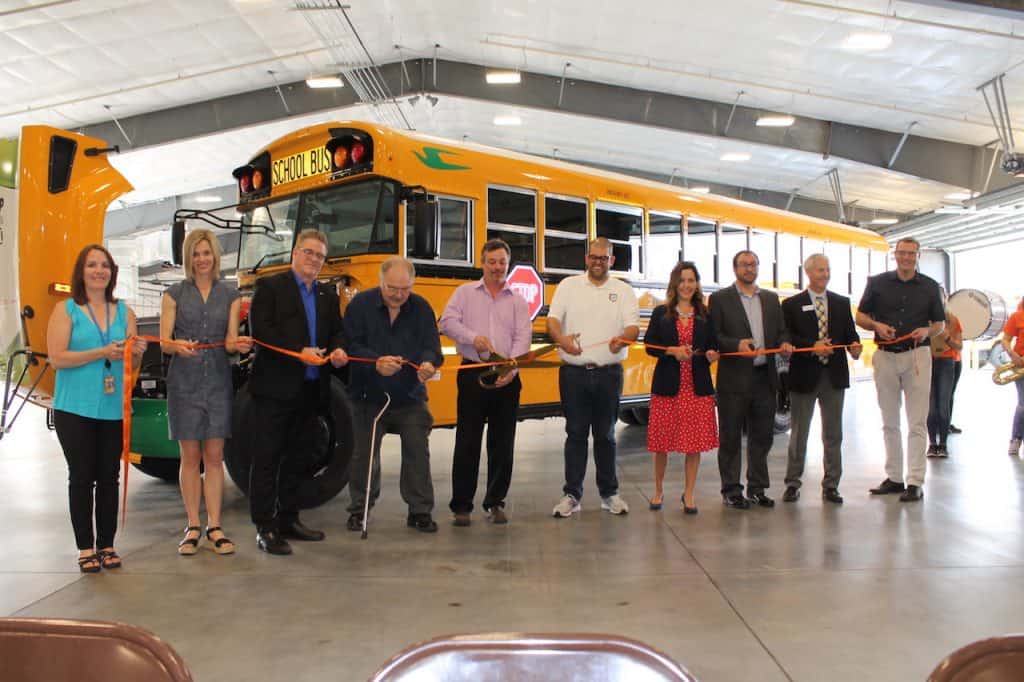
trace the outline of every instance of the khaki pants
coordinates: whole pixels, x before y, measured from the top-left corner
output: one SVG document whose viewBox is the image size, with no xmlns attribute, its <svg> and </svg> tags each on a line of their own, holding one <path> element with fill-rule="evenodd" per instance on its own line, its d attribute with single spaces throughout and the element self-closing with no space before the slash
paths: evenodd
<svg viewBox="0 0 1024 682">
<path fill-rule="evenodd" d="M 907 444 L 907 473 L 905 483 L 909 485 L 923 486 L 926 467 L 927 431 L 932 361 L 930 349 L 926 346 L 901 353 L 893 353 L 880 350 L 873 355 L 874 379 L 883 425 L 883 434 L 886 453 L 885 471 L 888 478 L 897 483 L 904 482 L 903 454 L 900 419 L 900 409 L 905 396 L 908 427 Z"/>
</svg>

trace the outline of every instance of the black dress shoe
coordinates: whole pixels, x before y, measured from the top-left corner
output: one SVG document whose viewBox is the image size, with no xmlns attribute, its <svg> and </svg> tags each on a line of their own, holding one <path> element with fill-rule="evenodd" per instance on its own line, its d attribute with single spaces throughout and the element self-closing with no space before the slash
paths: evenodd
<svg viewBox="0 0 1024 682">
<path fill-rule="evenodd" d="M 800 495 L 800 490 L 795 486 L 787 486 L 782 497 L 783 502 L 795 502 L 799 499 Z"/>
<path fill-rule="evenodd" d="M 909 502 L 920 501 L 923 497 L 923 492 L 919 486 L 913 485 L 908 485 L 903 493 L 899 497 L 900 502 Z"/>
<path fill-rule="evenodd" d="M 749 509 L 750 503 L 741 494 L 735 494 L 722 497 L 724 506 L 725 506 L 737 509 Z"/>
<path fill-rule="evenodd" d="M 881 495 L 899 493 L 904 492 L 905 488 L 904 484 L 895 482 L 887 478 L 875 488 L 870 489 L 869 492 L 873 495 Z"/>
<path fill-rule="evenodd" d="M 952 424 L 950 424 L 948 428 L 948 432 L 952 434 L 960 434 L 962 433 L 962 429 Z"/>
<path fill-rule="evenodd" d="M 771 508 L 775 506 L 775 501 L 762 492 L 757 492 L 748 495 L 747 499 L 749 500 L 751 504 L 755 504 L 762 507 Z"/>
<path fill-rule="evenodd" d="M 257 533 L 257 545 L 260 550 L 273 555 L 290 555 L 292 552 L 290 545 L 282 538 L 278 531 L 267 529 L 259 529 Z"/>
<path fill-rule="evenodd" d="M 346 523 L 346 528 L 350 531 L 361 531 L 363 524 L 363 515 L 356 513 L 350 514 Z"/>
<path fill-rule="evenodd" d="M 836 504 L 843 504 L 843 498 L 835 488 L 824 488 L 822 494 L 823 500 Z"/>
<path fill-rule="evenodd" d="M 929 457 L 937 456 L 938 448 L 939 446 L 935 444 L 930 444 L 925 455 Z"/>
<path fill-rule="evenodd" d="M 429 513 L 422 513 L 418 514 L 410 514 L 407 518 L 407 526 L 424 533 L 435 533 L 438 529 L 436 522 L 434 522 Z"/>
<path fill-rule="evenodd" d="M 297 519 L 279 523 L 279 530 L 282 537 L 303 541 L 321 541 L 325 539 L 325 533 L 321 531 L 312 529 L 304 525 Z"/>
</svg>

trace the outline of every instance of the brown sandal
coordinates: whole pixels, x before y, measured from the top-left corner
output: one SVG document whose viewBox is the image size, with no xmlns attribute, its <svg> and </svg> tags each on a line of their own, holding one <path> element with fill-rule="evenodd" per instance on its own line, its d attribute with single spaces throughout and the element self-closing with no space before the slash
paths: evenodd
<svg viewBox="0 0 1024 682">
<path fill-rule="evenodd" d="M 111 550 L 100 550 L 97 554 L 102 568 L 108 570 L 118 569 L 122 567 L 121 559 L 115 550 L 109 549 Z"/>
<path fill-rule="evenodd" d="M 98 573 L 101 569 L 101 565 L 99 557 L 95 553 L 84 556 L 80 556 L 78 559 L 78 566 L 81 573 Z"/>
<path fill-rule="evenodd" d="M 199 543 L 201 539 L 201 528 L 198 526 L 187 526 L 185 530 L 185 536 L 178 546 L 178 554 L 185 556 L 194 556 L 197 552 Z M 198 534 L 194 538 L 188 536 L 192 532 Z"/>
<path fill-rule="evenodd" d="M 205 534 L 208 540 L 213 543 L 213 551 L 221 555 L 225 555 L 234 553 L 236 549 L 234 543 L 223 534 L 223 529 L 219 526 L 207 527 Z M 211 537 L 211 533 L 218 531 L 222 532 L 222 537 L 215 540 Z"/>
</svg>

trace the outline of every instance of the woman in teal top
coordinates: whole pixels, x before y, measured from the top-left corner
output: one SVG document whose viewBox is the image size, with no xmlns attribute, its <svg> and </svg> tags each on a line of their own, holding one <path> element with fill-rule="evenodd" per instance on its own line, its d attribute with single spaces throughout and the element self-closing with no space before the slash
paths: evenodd
<svg viewBox="0 0 1024 682">
<path fill-rule="evenodd" d="M 123 353 L 125 340 L 136 335 L 136 319 L 130 308 L 113 297 L 118 270 L 109 252 L 99 244 L 84 247 L 77 257 L 71 280 L 72 299 L 56 306 L 49 320 L 47 333 L 48 361 L 57 371 L 54 401 L 54 424 L 69 467 L 69 508 L 79 554 L 78 565 L 83 574 L 122 566 L 113 545 L 117 524 L 118 465 L 122 442 Z M 147 344 L 137 338 L 132 347 L 133 364 L 137 366 Z M 95 506 L 95 536 L 93 524 Z"/>
</svg>

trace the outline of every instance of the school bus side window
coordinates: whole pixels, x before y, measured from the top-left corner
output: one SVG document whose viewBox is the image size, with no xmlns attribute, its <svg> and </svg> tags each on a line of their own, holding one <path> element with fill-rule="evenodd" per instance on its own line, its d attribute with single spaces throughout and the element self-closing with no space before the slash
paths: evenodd
<svg viewBox="0 0 1024 682">
<path fill-rule="evenodd" d="M 587 238 L 587 200 L 579 198 L 547 195 L 544 199 L 545 203 L 544 260 L 544 271 L 566 271 L 579 272 L 584 268 Z"/>
<path fill-rule="evenodd" d="M 509 244 L 512 252 L 512 264 L 536 264 L 536 194 L 530 190 L 489 187 L 487 203 L 487 238 L 501 238 Z"/>
<path fill-rule="evenodd" d="M 638 275 L 643 272 L 641 257 L 643 214 L 642 209 L 636 207 L 599 202 L 596 212 L 596 236 L 610 239 L 615 260 L 612 270 Z"/>
<path fill-rule="evenodd" d="M 429 195 L 438 202 L 438 216 L 437 247 L 438 259 L 468 262 L 471 260 L 472 247 L 471 238 L 472 212 L 472 201 L 460 198 Z M 415 203 L 406 203 L 406 255 L 411 257 L 415 243 Z"/>
</svg>

